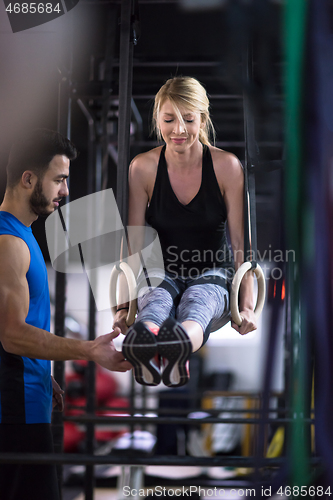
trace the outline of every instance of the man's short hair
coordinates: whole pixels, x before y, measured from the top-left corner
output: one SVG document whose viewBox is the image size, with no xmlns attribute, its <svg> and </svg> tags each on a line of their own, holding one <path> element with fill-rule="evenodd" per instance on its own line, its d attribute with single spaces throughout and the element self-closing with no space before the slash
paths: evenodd
<svg viewBox="0 0 333 500">
<path fill-rule="evenodd" d="M 12 145 L 7 166 L 7 187 L 11 188 L 18 184 L 23 174 L 26 170 L 31 170 L 40 178 L 42 178 L 54 156 L 59 155 L 64 155 L 70 160 L 77 158 L 77 151 L 73 143 L 56 131 L 45 129 L 36 129 L 26 134 Z"/>
</svg>

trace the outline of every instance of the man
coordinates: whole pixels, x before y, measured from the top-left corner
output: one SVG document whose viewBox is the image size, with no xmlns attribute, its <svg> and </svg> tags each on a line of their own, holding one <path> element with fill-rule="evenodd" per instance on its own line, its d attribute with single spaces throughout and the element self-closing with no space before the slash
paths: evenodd
<svg viewBox="0 0 333 500">
<path fill-rule="evenodd" d="M 113 340 L 121 332 L 117 327 L 112 333 L 98 337 L 93 341 L 82 341 L 57 337 L 49 332 L 50 324 L 50 306 L 46 267 L 39 247 L 32 233 L 31 225 L 40 215 L 46 216 L 54 212 L 62 198 L 68 195 L 67 179 L 69 174 L 70 160 L 75 159 L 77 153 L 73 144 L 56 132 L 40 129 L 32 132 L 12 146 L 7 167 L 7 186 L 3 202 L 0 207 L 0 452 L 52 452 L 51 419 L 52 401 L 61 403 L 61 389 L 54 382 L 53 389 L 50 368 L 50 360 L 80 359 L 93 361 L 110 370 L 127 372 L 132 367 L 114 347 Z M 28 497 L 37 500 L 58 500 L 59 494 L 57 485 L 55 467 L 51 465 L 0 465 L 0 500 L 21 500 Z"/>
</svg>

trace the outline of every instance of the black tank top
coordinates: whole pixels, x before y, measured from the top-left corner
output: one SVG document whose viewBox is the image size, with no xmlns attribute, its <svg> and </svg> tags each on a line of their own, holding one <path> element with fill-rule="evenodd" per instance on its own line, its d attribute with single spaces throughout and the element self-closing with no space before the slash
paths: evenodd
<svg viewBox="0 0 333 500">
<path fill-rule="evenodd" d="M 216 267 L 234 267 L 226 236 L 226 228 L 227 210 L 215 174 L 211 154 L 209 148 L 203 145 L 202 180 L 198 193 L 188 204 L 184 205 L 179 201 L 172 188 L 169 177 L 165 157 L 165 145 L 161 151 L 154 188 L 151 200 L 146 212 L 146 222 L 158 232 L 162 249 L 165 269 L 173 278 L 182 277 L 196 277 L 206 270 Z"/>
</svg>

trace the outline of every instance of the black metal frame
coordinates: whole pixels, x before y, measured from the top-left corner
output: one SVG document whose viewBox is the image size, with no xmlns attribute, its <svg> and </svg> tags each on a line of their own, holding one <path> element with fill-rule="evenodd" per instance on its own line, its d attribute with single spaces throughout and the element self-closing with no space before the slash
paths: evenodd
<svg viewBox="0 0 333 500">
<path fill-rule="evenodd" d="M 41 463 L 83 465 L 93 466 L 98 464 L 111 465 L 122 465 L 145 466 L 153 465 L 158 466 L 191 466 L 214 467 L 228 466 L 229 467 L 242 467 L 253 468 L 253 457 L 232 456 L 220 457 L 212 457 L 168 456 L 147 456 L 135 457 L 127 456 L 123 454 L 102 456 L 98 455 L 70 454 L 47 454 L 29 453 L 23 455 L 16 453 L 0 453 L 0 463 L 31 463 L 36 464 Z M 285 462 L 285 458 L 263 458 L 260 462 L 261 467 L 281 467 Z M 311 459 L 312 466 L 321 466 L 321 460 L 316 457 Z"/>
</svg>

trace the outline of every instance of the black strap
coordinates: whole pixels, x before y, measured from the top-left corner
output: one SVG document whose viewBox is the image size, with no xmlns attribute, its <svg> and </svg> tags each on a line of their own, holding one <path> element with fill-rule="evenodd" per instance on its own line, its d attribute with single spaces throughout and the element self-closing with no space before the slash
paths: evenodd
<svg viewBox="0 0 333 500">
<path fill-rule="evenodd" d="M 120 42 L 119 61 L 119 109 L 118 132 L 118 154 L 117 177 L 117 204 L 124 227 L 127 225 L 127 215 L 128 209 L 127 205 L 128 195 L 128 170 L 130 150 L 130 133 L 131 111 L 132 80 L 133 74 L 133 42 L 131 42 L 133 5 L 132 0 L 122 0 L 121 5 Z"/>
<path fill-rule="evenodd" d="M 244 259 L 251 262 L 254 269 L 257 264 L 257 242 L 256 219 L 255 177 L 255 170 L 258 160 L 258 148 L 255 139 L 255 129 L 254 118 L 251 95 L 253 63 L 253 57 L 250 45 L 243 53 L 243 84 L 244 88 L 243 97 L 244 123 L 245 149 L 244 180 Z"/>
<path fill-rule="evenodd" d="M 118 153 L 117 176 L 116 199 L 118 208 L 125 232 L 125 236 L 122 247 L 122 260 L 128 256 L 128 249 L 125 240 L 128 244 L 127 224 L 128 220 L 128 173 L 130 153 L 130 134 L 131 112 L 132 87 L 133 69 L 133 45 L 134 43 L 132 30 L 133 28 L 133 8 L 137 13 L 137 7 L 132 0 L 122 0 L 121 5 L 120 41 L 119 56 L 119 109 L 118 132 Z M 116 247 L 121 249 L 121 237 L 116 234 Z"/>
</svg>

